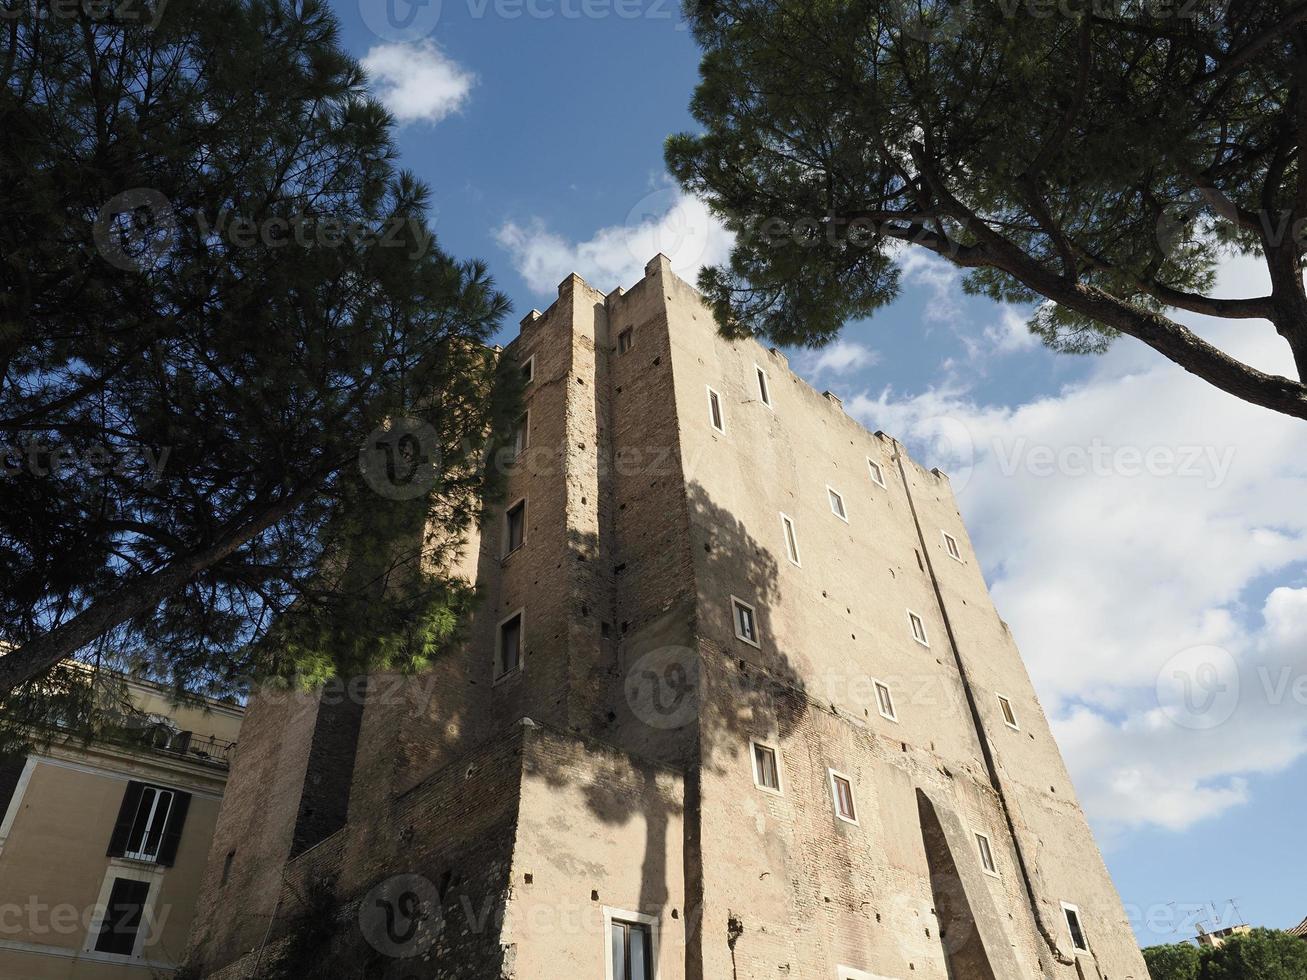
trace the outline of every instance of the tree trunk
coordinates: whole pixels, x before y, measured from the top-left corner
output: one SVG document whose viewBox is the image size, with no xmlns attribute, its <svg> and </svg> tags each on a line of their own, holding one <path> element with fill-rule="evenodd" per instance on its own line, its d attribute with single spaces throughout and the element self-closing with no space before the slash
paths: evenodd
<svg viewBox="0 0 1307 980">
<path fill-rule="evenodd" d="M 321 490 L 322 482 L 329 474 L 329 469 L 290 494 L 256 509 L 210 545 L 177 557 L 154 572 L 141 576 L 113 592 L 100 598 L 67 622 L 0 657 L 0 699 L 19 685 L 43 674 L 61 660 L 74 654 L 114 627 L 153 610 L 163 599 L 180 589 L 195 576 L 229 556 L 244 544 L 285 517 Z"/>
</svg>

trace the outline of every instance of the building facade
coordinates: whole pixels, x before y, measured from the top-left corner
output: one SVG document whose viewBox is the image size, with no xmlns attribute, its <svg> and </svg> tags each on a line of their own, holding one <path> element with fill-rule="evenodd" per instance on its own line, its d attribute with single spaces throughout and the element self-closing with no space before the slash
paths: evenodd
<svg viewBox="0 0 1307 980">
<path fill-rule="evenodd" d="M 635 287 L 604 295 L 572 275 L 546 313 L 531 312 L 507 352 L 523 370 L 527 397 L 503 507 L 465 548 L 463 573 L 477 580 L 484 599 L 461 650 L 418 678 L 376 676 L 314 695 L 265 694 L 253 700 L 213 845 L 190 962 L 205 977 L 263 976 L 278 963 L 307 977 L 315 955 L 345 976 L 618 980 L 1146 979 L 1146 969 L 1014 642 L 992 604 L 946 476 L 917 466 L 892 437 L 861 428 L 833 395 L 810 389 L 774 350 L 721 338 L 701 297 L 658 255 Z"/>
<path fill-rule="evenodd" d="M 143 724 L 132 736 L 92 742 L 57 741 L 0 767 L 0 977 L 12 980 L 139 980 L 172 974 L 182 962 L 242 710 L 219 702 L 178 706 L 157 686 L 127 679 L 126 691 Z"/>
</svg>

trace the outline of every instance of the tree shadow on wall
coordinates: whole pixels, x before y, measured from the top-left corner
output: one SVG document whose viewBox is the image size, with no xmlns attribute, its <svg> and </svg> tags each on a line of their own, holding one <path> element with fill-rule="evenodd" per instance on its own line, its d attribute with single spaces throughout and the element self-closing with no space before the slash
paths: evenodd
<svg viewBox="0 0 1307 980">
<path fill-rule="evenodd" d="M 686 486 L 693 574 L 679 581 L 674 595 L 645 603 L 649 608 L 666 610 L 626 624 L 613 649 L 601 652 L 596 688 L 608 690 L 598 701 L 612 708 L 606 718 L 597 718 L 590 734 L 646 763 L 650 775 L 637 797 L 620 788 L 628 761 L 598 745 L 590 751 L 583 793 L 588 811 L 604 825 L 618 827 L 644 821 L 644 849 L 637 912 L 659 914 L 672 907 L 685 921 L 687 947 L 700 943 L 700 908 L 679 908 L 680 899 L 670 891 L 667 861 L 669 838 L 690 810 L 692 824 L 684 830 L 685 901 L 695 895 L 698 836 L 694 823 L 702 771 L 719 773 L 734 767 L 750 772 L 750 738 L 785 739 L 795 729 L 809 702 L 790 656 L 776 645 L 769 612 L 782 598 L 778 559 L 734 514 L 714 502 L 698 482 Z M 731 594 L 746 599 L 756 611 L 760 648 L 733 639 Z M 684 775 L 684 802 L 652 778 L 662 764 Z M 576 771 L 546 768 L 536 774 L 560 790 L 576 786 Z M 593 536 L 575 537 L 571 547 L 584 552 L 596 546 Z M 723 942 L 728 941 L 728 922 L 708 926 Z M 641 571 L 625 554 L 627 580 Z"/>
</svg>

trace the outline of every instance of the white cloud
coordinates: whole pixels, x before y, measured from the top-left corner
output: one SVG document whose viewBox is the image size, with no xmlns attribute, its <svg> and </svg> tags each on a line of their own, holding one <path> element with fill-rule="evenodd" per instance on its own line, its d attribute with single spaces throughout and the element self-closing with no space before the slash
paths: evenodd
<svg viewBox="0 0 1307 980">
<path fill-rule="evenodd" d="M 598 289 L 607 291 L 618 286 L 629 286 L 643 277 L 645 264 L 659 252 L 667 255 L 676 273 L 692 282 L 702 267 L 724 262 L 728 258 L 733 238 L 702 202 L 674 187 L 664 185 L 644 197 L 630 209 L 623 223 L 601 228 L 585 241 L 574 242 L 550 230 L 541 219 L 533 218 L 521 223 L 509 220 L 496 231 L 496 240 L 509 253 L 516 268 L 534 292 L 551 296 L 560 282 L 574 271 Z"/>
<path fill-rule="evenodd" d="M 463 109 L 476 78 L 447 56 L 430 40 L 411 43 L 390 43 L 373 46 L 360 62 L 372 81 L 374 93 L 400 123 L 419 121 L 435 123 Z"/>
<path fill-rule="evenodd" d="M 842 375 L 877 364 L 881 358 L 879 353 L 864 345 L 850 340 L 839 339 L 823 348 L 813 351 L 804 352 L 800 356 L 800 370 L 810 376 L 835 375 Z"/>
<path fill-rule="evenodd" d="M 1002 307 L 999 323 L 985 328 L 984 336 L 994 350 L 999 353 L 1010 353 L 1029 349 L 1039 346 L 1041 342 L 1039 338 L 1030 332 L 1028 325 L 1028 317 L 1013 307 Z"/>
<path fill-rule="evenodd" d="M 1194 378 L 1124 337 L 1082 382 L 1020 405 L 981 404 L 957 385 L 903 397 L 889 390 L 845 400 L 846 408 L 870 426 L 900 436 L 922 461 L 949 471 L 1000 611 L 1012 626 L 1088 811 L 1106 829 L 1149 823 L 1177 830 L 1246 801 L 1249 775 L 1279 771 L 1307 751 L 1307 519 L 1307 426 L 1247 404 Z M 1292 375 L 1287 348 L 1268 325 L 1245 321 L 1235 325 L 1203 323 L 1203 333 L 1252 364 Z M 1212 677 L 1224 684 L 1237 677 L 1241 690 L 1229 716 L 1208 729 L 1159 705 L 1184 681 L 1201 700 Z M 1168 677 L 1182 651 L 1211 645 L 1231 664 L 1229 672 Z M 1230 268 L 1226 281 L 1248 276 L 1247 268 Z"/>
</svg>

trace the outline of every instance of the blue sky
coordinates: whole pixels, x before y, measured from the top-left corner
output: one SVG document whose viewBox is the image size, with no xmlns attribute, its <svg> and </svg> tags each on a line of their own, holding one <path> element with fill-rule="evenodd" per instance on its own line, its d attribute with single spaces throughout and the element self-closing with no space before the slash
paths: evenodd
<svg viewBox="0 0 1307 980">
<path fill-rule="evenodd" d="M 1093 360 L 1055 355 L 1038 346 L 1023 329 L 1023 312 L 961 295 L 955 271 L 927 256 L 905 254 L 903 297 L 871 322 L 850 324 L 838 346 L 821 353 L 794 352 L 791 364 L 817 386 L 840 392 L 851 415 L 902 438 L 922 460 L 948 470 L 998 605 L 1016 634 L 1135 928 L 1144 944 L 1188 938 L 1197 918 L 1229 924 L 1232 898 L 1245 921 L 1284 928 L 1307 916 L 1301 825 L 1307 798 L 1307 428 L 1214 392 L 1129 339 Z M 682 276 L 724 256 L 729 240 L 698 205 L 669 185 L 662 162 L 663 138 L 693 125 L 686 108 L 697 77 L 698 53 L 671 0 L 433 0 L 417 8 L 402 0 L 335 0 L 347 46 L 369 67 L 375 90 L 399 117 L 402 164 L 433 185 L 437 234 L 454 255 L 485 258 L 518 311 L 501 341 L 515 336 L 517 316 L 551 302 L 557 282 L 575 270 L 601 290 L 631 284 L 654 251 L 667 251 Z M 1213 324 L 1191 317 L 1194 328 L 1263 369 L 1290 373 L 1288 354 L 1266 324 Z M 1220 277 L 1222 295 L 1247 295 L 1260 281 L 1255 265 L 1232 261 Z M 1196 685 L 1203 711 L 1182 699 L 1185 684 Z"/>
</svg>

